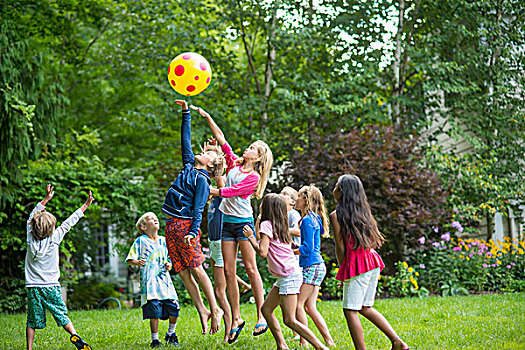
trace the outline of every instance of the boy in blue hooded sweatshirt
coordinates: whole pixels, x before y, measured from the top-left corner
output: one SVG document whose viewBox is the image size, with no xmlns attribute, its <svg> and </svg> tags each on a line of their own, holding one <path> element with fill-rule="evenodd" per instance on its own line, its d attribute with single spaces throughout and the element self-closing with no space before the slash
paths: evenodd
<svg viewBox="0 0 525 350">
<path fill-rule="evenodd" d="M 202 265 L 205 259 L 200 243 L 200 226 L 202 219 L 202 214 L 207 202 L 210 191 L 211 178 L 222 175 L 225 165 L 224 156 L 218 147 L 205 144 L 201 153 L 195 156 L 191 148 L 191 115 L 186 101 L 176 99 L 175 103 L 182 107 L 181 141 L 183 168 L 166 193 L 162 211 L 167 217 L 165 229 L 165 234 L 168 251 L 175 272 L 179 274 L 195 305 L 198 310 L 204 335 L 207 331 L 208 320 L 211 319 L 211 327 L 210 334 L 216 333 L 219 329 L 223 312 L 219 307 L 215 298 L 212 284 Z M 198 286 L 202 288 L 209 304 L 210 311 L 204 306 Z"/>
<path fill-rule="evenodd" d="M 56 219 L 53 215 L 45 210 L 45 206 L 54 194 L 54 187 L 48 183 L 46 197 L 38 203 L 31 213 L 27 222 L 27 250 L 25 262 L 25 276 L 28 299 L 28 311 L 26 331 L 27 349 L 32 350 L 36 329 L 42 329 L 46 327 L 46 309 L 52 314 L 58 326 L 63 327 L 70 335 L 70 341 L 80 350 L 91 350 L 91 348 L 83 339 L 79 337 L 68 315 L 67 308 L 61 294 L 59 259 L 59 246 L 65 235 L 84 215 L 85 210 L 90 206 L 94 199 L 90 190 L 88 198 L 82 207 L 77 210 L 55 230 Z"/>
</svg>

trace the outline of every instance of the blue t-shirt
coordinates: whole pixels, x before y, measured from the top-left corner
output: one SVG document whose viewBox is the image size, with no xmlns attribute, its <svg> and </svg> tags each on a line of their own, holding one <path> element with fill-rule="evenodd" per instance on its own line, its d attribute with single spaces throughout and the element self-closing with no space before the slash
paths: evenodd
<svg viewBox="0 0 525 350">
<path fill-rule="evenodd" d="M 222 239 L 223 214 L 219 209 L 222 199 L 221 197 L 214 197 L 212 203 L 209 205 L 207 219 L 208 217 L 208 237 L 209 241 L 218 241 Z"/>
</svg>

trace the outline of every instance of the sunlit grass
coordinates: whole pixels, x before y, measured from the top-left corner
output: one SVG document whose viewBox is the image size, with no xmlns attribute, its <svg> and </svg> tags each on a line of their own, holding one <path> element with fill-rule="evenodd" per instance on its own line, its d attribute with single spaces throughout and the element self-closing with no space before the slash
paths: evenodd
<svg viewBox="0 0 525 350">
<path fill-rule="evenodd" d="M 415 349 L 429 350 L 434 349 L 525 349 L 525 292 L 515 294 L 416 299 L 393 299 L 376 301 L 376 308 L 385 315 L 401 337 Z M 115 310 L 70 312 L 70 316 L 78 332 L 95 349 L 149 349 L 150 337 L 148 322 L 142 320 L 140 308 L 131 310 Z M 200 325 L 196 311 L 192 306 L 183 306 L 177 327 L 177 333 L 182 344 L 181 349 L 275 349 L 275 343 L 270 332 L 255 338 L 250 335 L 256 322 L 255 305 L 246 303 L 241 310 L 247 325 L 241 334 L 239 342 L 231 346 L 222 344 L 223 330 L 217 335 L 200 335 Z M 338 349 L 353 349 L 351 338 L 342 314 L 341 303 L 336 301 L 328 302 L 324 301 L 317 304 L 319 309 L 326 319 Z M 25 349 L 25 314 L 7 315 L 3 313 L 0 317 L 0 349 Z M 76 349 L 69 342 L 65 331 L 57 327 L 52 318 L 48 313 L 48 328 L 37 332 L 34 349 Z M 390 349 L 390 343 L 384 335 L 366 320 L 362 319 L 368 349 Z M 298 348 L 297 343 L 290 339 L 292 334 L 290 330 L 283 327 L 290 348 Z M 167 329 L 167 322 L 163 321 L 160 327 L 159 335 L 163 337 Z"/>
</svg>

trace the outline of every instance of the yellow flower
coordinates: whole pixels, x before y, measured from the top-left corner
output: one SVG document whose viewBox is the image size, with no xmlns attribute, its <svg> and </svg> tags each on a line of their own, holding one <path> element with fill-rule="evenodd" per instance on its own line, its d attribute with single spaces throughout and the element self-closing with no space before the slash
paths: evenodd
<svg viewBox="0 0 525 350">
<path fill-rule="evenodd" d="M 467 256 L 466 259 L 468 261 L 471 259 Z"/>
<path fill-rule="evenodd" d="M 463 255 L 459 255 L 460 258 L 464 258 L 464 256 Z"/>
<path fill-rule="evenodd" d="M 499 266 L 502 262 L 500 260 L 497 260 L 496 262 Z"/>
<path fill-rule="evenodd" d="M 318 292 L 318 295 L 321 296 L 322 296 L 322 292 Z"/>
<path fill-rule="evenodd" d="M 381 275 L 379 275 L 378 280 L 381 280 Z"/>
<path fill-rule="evenodd" d="M 321 302 L 321 299 L 317 298 L 316 300 L 317 302 Z"/>
<path fill-rule="evenodd" d="M 413 272 L 413 268 L 411 267 L 409 267 L 408 270 L 408 272 L 411 272 L 409 273 Z"/>
<path fill-rule="evenodd" d="M 333 264 L 331 265 L 335 267 L 337 265 L 335 263 L 331 263 Z"/>
<path fill-rule="evenodd" d="M 522 255 L 525 254 L 524 250 L 520 248 L 518 251 L 518 254 Z"/>
<path fill-rule="evenodd" d="M 415 272 L 415 276 L 419 276 L 419 273 L 417 272 Z"/>
<path fill-rule="evenodd" d="M 406 268 L 408 268 L 408 264 L 405 262 L 403 262 L 402 265 Z"/>
<path fill-rule="evenodd" d="M 418 289 L 418 285 L 416 280 L 412 277 L 410 277 L 410 280 L 413 285 L 414 285 L 415 289 Z"/>
<path fill-rule="evenodd" d="M 335 269 L 336 274 L 339 270 L 339 268 L 335 268 Z"/>
</svg>

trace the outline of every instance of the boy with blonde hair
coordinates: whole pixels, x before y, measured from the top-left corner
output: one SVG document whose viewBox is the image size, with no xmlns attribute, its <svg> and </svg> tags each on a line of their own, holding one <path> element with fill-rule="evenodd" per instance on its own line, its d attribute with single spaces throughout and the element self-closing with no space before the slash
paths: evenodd
<svg viewBox="0 0 525 350">
<path fill-rule="evenodd" d="M 165 238 L 158 235 L 159 223 L 157 216 L 153 212 L 149 212 L 142 215 L 138 220 L 136 224 L 136 228 L 141 235 L 135 240 L 126 259 L 126 264 L 140 266 L 141 304 L 143 315 L 143 319 L 149 319 L 152 340 L 151 345 L 152 348 L 160 346 L 159 336 L 158 338 L 159 319 L 165 320 L 169 318 L 169 326 L 168 331 L 165 337 L 165 341 L 172 345 L 178 346 L 179 342 L 175 332 L 175 328 L 179 312 L 178 298 L 171 279 L 169 272 L 172 266 L 168 253 Z"/>
<path fill-rule="evenodd" d="M 31 350 L 33 346 L 36 330 L 46 328 L 46 309 L 52 314 L 58 326 L 63 327 L 70 335 L 70 341 L 80 350 L 91 350 L 90 346 L 78 335 L 68 315 L 67 308 L 61 293 L 59 261 L 59 246 L 65 235 L 84 215 L 85 210 L 90 206 L 94 199 L 90 190 L 89 196 L 85 203 L 57 228 L 55 230 L 56 219 L 53 215 L 45 210 L 45 206 L 54 195 L 54 187 L 48 183 L 46 198 L 39 202 L 30 214 L 27 224 L 27 250 L 25 262 L 25 276 L 28 299 L 28 310 L 26 331 L 27 349 Z"/>
<path fill-rule="evenodd" d="M 205 259 L 200 242 L 200 225 L 202 221 L 202 215 L 210 193 L 211 178 L 222 175 L 225 165 L 224 155 L 220 152 L 219 148 L 205 144 L 201 154 L 194 155 L 191 146 L 191 115 L 186 101 L 176 99 L 175 103 L 182 107 L 181 141 L 183 168 L 166 193 L 162 211 L 167 217 L 165 231 L 168 250 L 173 266 L 174 271 L 179 274 L 194 304 L 198 311 L 202 327 L 202 334 L 207 333 L 209 319 L 211 319 L 211 327 L 210 334 L 216 333 L 219 329 L 223 312 L 218 305 L 214 293 L 212 283 L 202 265 Z M 205 307 L 199 289 L 199 285 L 203 290 L 208 302 L 210 310 Z"/>
</svg>

